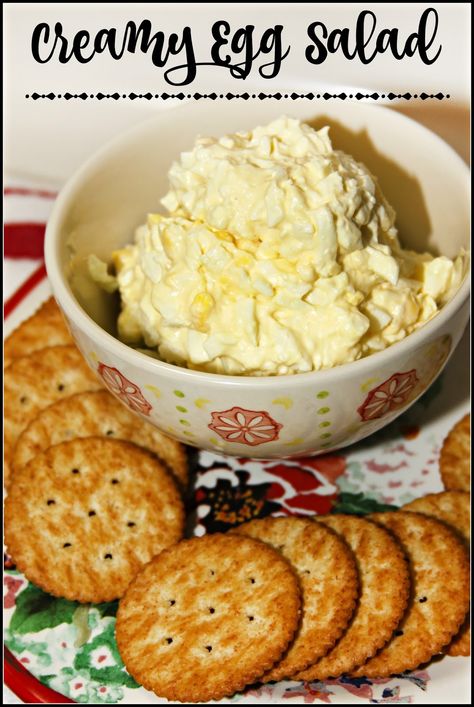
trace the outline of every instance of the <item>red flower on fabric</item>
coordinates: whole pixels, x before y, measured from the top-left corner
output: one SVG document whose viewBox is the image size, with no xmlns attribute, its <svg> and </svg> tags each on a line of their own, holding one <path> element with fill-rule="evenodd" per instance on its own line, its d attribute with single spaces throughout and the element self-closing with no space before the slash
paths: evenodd
<svg viewBox="0 0 474 707">
<path fill-rule="evenodd" d="M 337 479 L 345 473 L 346 469 L 346 458 L 340 455 L 323 455 L 323 456 L 303 458 L 298 459 L 299 464 L 304 467 L 310 467 L 322 475 L 326 480 L 332 484 L 335 484 Z"/>
<path fill-rule="evenodd" d="M 280 504 L 280 511 L 289 515 L 298 514 L 326 514 L 331 511 L 337 496 L 337 491 L 330 488 L 324 487 L 323 483 L 314 472 L 317 468 L 308 469 L 296 464 L 287 462 L 279 463 L 263 462 L 264 469 L 269 474 L 276 476 L 290 485 L 292 490 L 291 494 L 284 493 L 276 494 L 274 487 L 283 490 L 280 484 L 272 483 L 267 493 L 267 498 L 277 499 Z"/>
<path fill-rule="evenodd" d="M 364 402 L 358 409 L 358 413 L 364 421 L 380 418 L 387 413 L 400 407 L 408 401 L 410 395 L 419 381 L 415 369 L 407 372 L 394 374 L 382 384 L 370 391 Z"/>
<path fill-rule="evenodd" d="M 4 578 L 4 585 L 7 590 L 7 592 L 4 597 L 4 608 L 9 609 L 15 606 L 15 598 L 18 591 L 23 584 L 23 579 L 20 579 L 7 575 Z"/>
<path fill-rule="evenodd" d="M 252 446 L 258 445 L 278 439 L 280 429 L 283 425 L 277 422 L 265 411 L 254 411 L 248 410 L 238 407 L 234 407 L 224 411 L 216 411 L 211 413 L 212 420 L 208 427 L 225 440 L 231 442 L 236 442 Z"/>
<path fill-rule="evenodd" d="M 152 409 L 152 405 L 145 399 L 139 387 L 122 375 L 118 369 L 99 363 L 98 371 L 109 391 L 113 393 L 117 396 L 133 411 L 141 413 L 145 415 L 149 415 Z"/>
</svg>

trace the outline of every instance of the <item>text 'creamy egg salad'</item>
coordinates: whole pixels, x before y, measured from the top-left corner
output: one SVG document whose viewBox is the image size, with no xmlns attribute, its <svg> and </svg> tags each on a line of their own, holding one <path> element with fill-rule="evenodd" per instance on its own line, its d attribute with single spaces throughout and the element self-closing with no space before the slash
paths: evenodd
<svg viewBox="0 0 474 707">
<path fill-rule="evenodd" d="M 122 308 L 118 322 L 119 336 L 126 343 L 154 348 L 161 360 L 191 368 L 220 374 L 277 375 L 319 370 L 355 360 L 381 350 L 402 339 L 431 318 L 459 287 L 466 262 L 462 254 L 454 260 L 401 249 L 394 224 L 395 216 L 369 171 L 349 155 L 333 149 L 326 127 L 317 132 L 304 123 L 284 117 L 254 130 L 217 139 L 203 137 L 170 168 L 170 191 L 162 201 L 170 215 L 149 214 L 147 223 L 136 230 L 135 243 L 113 253 Z"/>
</svg>

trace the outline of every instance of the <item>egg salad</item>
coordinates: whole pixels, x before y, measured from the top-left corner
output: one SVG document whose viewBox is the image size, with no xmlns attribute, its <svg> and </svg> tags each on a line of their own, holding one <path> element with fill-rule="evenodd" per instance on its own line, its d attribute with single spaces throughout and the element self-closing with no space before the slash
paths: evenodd
<svg viewBox="0 0 474 707">
<path fill-rule="evenodd" d="M 118 322 L 119 336 L 124 342 L 154 350 L 162 360 L 193 369 L 235 375 L 280 375 L 324 369 L 355 360 L 381 350 L 402 339 L 434 316 L 456 290 L 464 275 L 467 260 L 462 252 L 455 260 L 402 250 L 397 235 L 394 210 L 385 201 L 375 179 L 363 165 L 332 147 L 328 128 L 316 131 L 302 122 L 283 117 L 255 130 L 218 139 L 202 138 L 172 166 L 169 174 L 170 190 L 162 201 L 170 215 L 150 214 L 146 223 L 137 229 L 134 243 L 112 254 L 122 306 Z M 100 280 L 100 269 L 93 262 L 96 279 Z"/>
</svg>

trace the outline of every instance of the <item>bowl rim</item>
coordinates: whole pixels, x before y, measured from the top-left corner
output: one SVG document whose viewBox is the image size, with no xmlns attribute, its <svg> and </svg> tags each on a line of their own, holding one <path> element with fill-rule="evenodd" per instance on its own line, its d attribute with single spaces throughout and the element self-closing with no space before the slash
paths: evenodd
<svg viewBox="0 0 474 707">
<path fill-rule="evenodd" d="M 186 102 L 144 120 L 117 135 L 90 156 L 68 179 L 60 191 L 48 220 L 45 235 L 45 261 L 47 273 L 55 296 L 68 317 L 81 329 L 90 330 L 89 337 L 94 340 L 101 339 L 101 345 L 113 356 L 153 373 L 210 384 L 237 385 L 241 387 L 282 387 L 291 381 L 291 385 L 307 385 L 311 380 L 325 386 L 333 378 L 347 378 L 357 373 L 361 375 L 373 371 L 374 366 L 383 366 L 418 347 L 425 339 L 429 338 L 458 312 L 470 297 L 470 265 L 457 291 L 435 316 L 415 331 L 384 349 L 354 361 L 344 363 L 327 369 L 282 375 L 228 375 L 190 369 L 156 359 L 134 349 L 107 332 L 90 317 L 80 305 L 73 293 L 63 270 L 59 265 L 58 248 L 59 225 L 76 191 L 82 184 L 87 174 L 100 164 L 124 142 L 138 134 L 151 124 L 186 108 L 190 104 Z M 388 114 L 430 137 L 449 157 L 464 174 L 467 181 L 470 176 L 469 167 L 453 148 L 438 135 L 410 117 L 392 110 L 386 106 L 370 104 L 370 109 Z M 355 101 L 347 101 L 354 107 L 366 108 L 369 104 L 359 104 Z"/>
</svg>

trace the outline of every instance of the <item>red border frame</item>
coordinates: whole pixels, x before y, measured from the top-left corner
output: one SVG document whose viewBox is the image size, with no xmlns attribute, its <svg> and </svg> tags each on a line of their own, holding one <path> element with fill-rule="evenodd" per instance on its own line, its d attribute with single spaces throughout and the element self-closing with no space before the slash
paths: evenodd
<svg viewBox="0 0 474 707">
<path fill-rule="evenodd" d="M 25 703 L 32 703 L 51 704 L 60 703 L 64 704 L 76 702 L 51 689 L 42 683 L 27 670 L 15 657 L 8 648 L 4 647 L 4 684 L 21 700 Z M 4 320 L 8 317 L 30 292 L 46 278 L 46 269 L 43 262 L 14 293 L 4 302 Z"/>
</svg>

